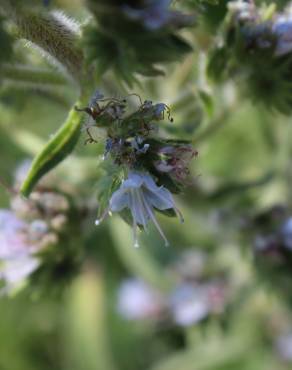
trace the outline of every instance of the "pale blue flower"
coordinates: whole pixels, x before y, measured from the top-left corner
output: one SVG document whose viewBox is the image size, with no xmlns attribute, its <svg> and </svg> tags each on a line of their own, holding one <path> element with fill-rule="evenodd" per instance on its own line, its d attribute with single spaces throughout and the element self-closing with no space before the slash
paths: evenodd
<svg viewBox="0 0 292 370">
<path fill-rule="evenodd" d="M 204 285 L 195 285 L 188 283 L 184 283 L 178 287 L 172 294 L 170 298 L 170 306 L 173 318 L 176 323 L 181 326 L 188 326 L 193 325 L 202 320 L 208 316 L 210 310 L 210 306 L 208 298 L 208 291 Z"/>
<path fill-rule="evenodd" d="M 276 349 L 282 360 L 292 363 L 292 335 L 291 331 L 286 332 L 288 333 L 284 333 L 276 339 L 275 345 Z"/>
<path fill-rule="evenodd" d="M 284 223 L 281 228 L 280 233 L 283 241 L 284 247 L 285 247 L 290 250 L 292 250 L 292 217 L 289 217 Z"/>
<path fill-rule="evenodd" d="M 37 245 L 32 243 L 27 237 L 29 228 L 28 224 L 21 220 L 12 212 L 8 210 L 0 210 L 0 280 L 4 280 L 6 287 L 0 293 L 8 292 L 20 284 L 34 271 L 39 267 L 40 262 L 38 258 L 34 257 L 34 253 L 38 250 Z"/>
<path fill-rule="evenodd" d="M 166 303 L 165 299 L 161 293 L 157 290 L 140 280 L 132 278 L 133 279 L 128 279 L 122 282 L 118 292 L 118 310 L 121 315 L 125 318 L 129 320 L 135 320 L 152 319 L 157 318 L 162 313 Z"/>
<path fill-rule="evenodd" d="M 277 38 L 275 53 L 276 56 L 282 56 L 292 52 L 292 47 L 292 20 L 291 18 L 279 17 L 275 23 L 274 24 L 272 29 Z"/>
<path fill-rule="evenodd" d="M 141 172 L 132 171 L 129 174 L 127 179 L 123 181 L 119 189 L 113 193 L 109 203 L 109 208 L 105 213 L 101 220 L 97 220 L 96 223 L 98 225 L 102 219 L 106 216 L 108 212 L 119 212 L 127 208 L 129 209 L 132 215 L 133 221 L 134 245 L 138 247 L 137 236 L 137 229 L 138 225 L 142 226 L 144 230 L 147 230 L 148 221 L 152 221 L 158 230 L 164 241 L 167 246 L 168 242 L 154 214 L 155 209 L 162 211 L 172 209 L 182 218 L 178 210 L 175 205 L 172 195 L 165 187 L 162 186 L 158 187 L 152 177 L 148 174 Z"/>
<path fill-rule="evenodd" d="M 156 1 L 150 0 L 146 0 L 144 6 L 141 8 L 136 8 L 128 6 L 124 6 L 124 10 L 127 15 L 131 18 L 136 20 L 140 20 L 144 23 L 145 27 L 151 30 L 155 30 L 159 29 L 167 24 L 171 20 L 173 15 L 169 8 L 171 0 L 162 0 Z"/>
</svg>

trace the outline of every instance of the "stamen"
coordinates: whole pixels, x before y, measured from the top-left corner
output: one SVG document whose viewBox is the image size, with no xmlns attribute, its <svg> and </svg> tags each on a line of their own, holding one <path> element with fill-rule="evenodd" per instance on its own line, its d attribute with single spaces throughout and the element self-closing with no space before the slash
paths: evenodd
<svg viewBox="0 0 292 370">
<path fill-rule="evenodd" d="M 148 204 L 144 197 L 143 192 L 141 195 L 143 199 L 145 207 L 148 212 L 148 214 L 154 224 L 159 232 L 161 236 L 164 240 L 166 248 L 168 245 L 169 247 L 169 243 L 165 235 L 156 219 L 156 218 L 152 209 Z"/>
<path fill-rule="evenodd" d="M 145 208 L 143 200 L 143 196 L 139 190 L 135 190 L 137 198 L 138 201 L 141 206 L 140 212 L 141 210 L 141 216 L 143 224 L 143 227 L 146 232 L 148 232 L 147 225 L 148 221 L 146 217 L 145 216 Z M 146 212 L 147 214 L 147 209 Z"/>
<path fill-rule="evenodd" d="M 100 224 L 105 218 L 109 213 L 109 208 L 107 208 L 104 212 L 100 218 L 95 220 L 95 225 L 97 226 L 101 225 Z"/>
<path fill-rule="evenodd" d="M 137 230 L 137 224 L 135 220 L 133 222 L 133 235 L 134 247 L 137 248 L 140 246 L 138 241 Z"/>
</svg>

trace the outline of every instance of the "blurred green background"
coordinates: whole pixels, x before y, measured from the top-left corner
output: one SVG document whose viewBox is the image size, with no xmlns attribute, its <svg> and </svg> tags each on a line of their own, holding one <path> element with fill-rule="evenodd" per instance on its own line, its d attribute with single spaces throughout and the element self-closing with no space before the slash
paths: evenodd
<svg viewBox="0 0 292 370">
<path fill-rule="evenodd" d="M 77 148 L 56 171 L 62 179 L 74 184 L 79 190 L 79 198 L 90 202 L 91 212 L 83 221 L 81 241 L 75 241 L 84 253 L 80 271 L 57 297 L 45 291 L 41 294 L 34 293 L 29 286 L 11 297 L 0 297 L 0 370 L 147 370 L 271 370 L 292 369 L 292 340 L 288 338 L 292 331 L 291 302 L 291 285 L 284 289 L 278 286 L 275 274 L 260 271 L 254 261 L 252 234 L 246 230 L 246 224 L 258 214 L 280 203 L 291 210 L 292 148 L 290 119 L 268 111 L 244 98 L 235 82 L 229 81 L 217 87 L 210 85 L 204 74 L 206 63 L 205 50 L 194 52 L 179 65 L 172 65 L 166 69 L 166 76 L 152 79 L 140 79 L 140 86 L 134 89 L 142 98 L 170 104 L 175 122 L 163 126 L 164 134 L 192 140 L 200 155 L 192 162 L 193 182 L 176 201 L 185 218 L 185 224 L 159 215 L 159 221 L 172 245 L 166 249 L 153 227 L 148 234 L 141 236 L 141 248 L 133 249 L 130 227 L 115 215 L 98 227 L 94 225 L 97 206 L 95 195 L 97 182 L 101 175 L 98 167 L 100 149 L 92 145 L 84 145 L 85 133 L 81 139 Z M 121 315 L 118 308 L 118 293 L 121 282 L 127 277 L 138 277 L 160 292 L 168 292 L 177 277 L 170 267 L 187 251 L 198 251 L 208 257 L 208 275 L 217 280 L 223 270 L 228 292 L 224 311 L 185 327 L 170 325 L 167 320 L 128 320 Z M 10 81 L 4 81 L 1 87 L 0 110 L 0 176 L 5 183 L 12 184 L 15 170 L 23 160 L 34 156 L 65 119 L 69 107 L 77 99 L 73 90 L 55 86 L 51 97 L 32 88 L 28 90 L 13 86 Z M 108 95 L 123 96 L 133 91 L 115 84 L 115 80 L 110 76 L 98 87 Z M 199 46 L 208 44 L 208 24 L 204 24 L 196 36 L 190 33 L 186 37 Z M 57 5 L 82 20 L 80 2 L 60 1 Z M 0 208 L 9 206 L 9 197 L 5 189 L 0 188 Z M 44 63 L 35 51 L 31 51 L 31 60 L 40 65 Z M 205 98 L 200 91 L 208 91 Z M 59 284 L 57 279 L 50 284 Z"/>
</svg>

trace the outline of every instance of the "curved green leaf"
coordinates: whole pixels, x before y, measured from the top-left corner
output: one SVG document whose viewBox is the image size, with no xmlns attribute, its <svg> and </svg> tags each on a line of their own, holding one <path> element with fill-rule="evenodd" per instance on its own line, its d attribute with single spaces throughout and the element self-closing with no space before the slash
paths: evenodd
<svg viewBox="0 0 292 370">
<path fill-rule="evenodd" d="M 23 196 L 28 197 L 36 184 L 40 179 L 43 176 L 57 165 L 71 153 L 78 141 L 81 131 L 82 115 L 73 108 L 72 108 L 65 122 L 45 146 L 41 152 L 35 157 L 28 174 L 21 187 L 20 191 Z"/>
</svg>

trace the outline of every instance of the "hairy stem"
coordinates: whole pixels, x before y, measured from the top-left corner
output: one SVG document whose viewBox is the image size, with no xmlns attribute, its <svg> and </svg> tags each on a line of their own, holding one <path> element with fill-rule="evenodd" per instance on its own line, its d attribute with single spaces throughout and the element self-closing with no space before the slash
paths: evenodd
<svg viewBox="0 0 292 370">
<path fill-rule="evenodd" d="M 16 0 L 1 0 L 0 8 L 0 12 L 16 25 L 19 37 L 26 39 L 39 47 L 63 65 L 73 77 L 75 80 L 80 81 L 83 61 L 82 51 L 76 45 L 78 34 L 59 18 L 51 14 L 38 12 L 22 7 Z"/>
</svg>

